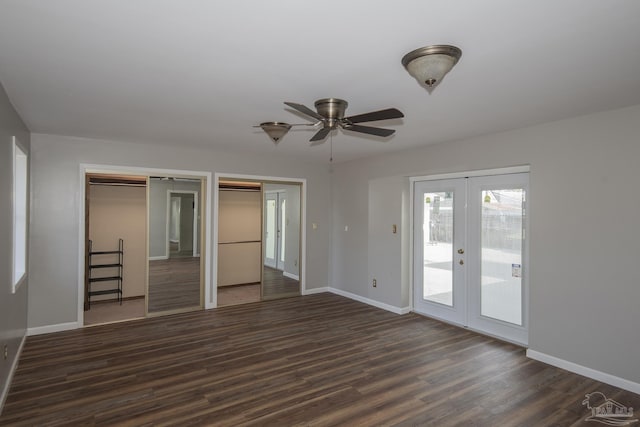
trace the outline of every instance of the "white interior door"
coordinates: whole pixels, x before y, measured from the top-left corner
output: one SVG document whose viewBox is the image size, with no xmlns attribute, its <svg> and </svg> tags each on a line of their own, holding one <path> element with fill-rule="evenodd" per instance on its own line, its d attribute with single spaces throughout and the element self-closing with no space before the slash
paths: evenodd
<svg viewBox="0 0 640 427">
<path fill-rule="evenodd" d="M 461 325 L 466 325 L 467 293 L 465 283 L 466 270 L 465 265 L 466 228 L 465 211 L 466 187 L 465 179 L 444 180 L 416 182 L 414 191 L 414 311 Z"/>
<path fill-rule="evenodd" d="M 528 341 L 528 306 L 526 230 L 528 226 L 526 204 L 528 188 L 528 173 L 415 182 L 414 190 L 414 311 L 526 345 Z"/>
</svg>

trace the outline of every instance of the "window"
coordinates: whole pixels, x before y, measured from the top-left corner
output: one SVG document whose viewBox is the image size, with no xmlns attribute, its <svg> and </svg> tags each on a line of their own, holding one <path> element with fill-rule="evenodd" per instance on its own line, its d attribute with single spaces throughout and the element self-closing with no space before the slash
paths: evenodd
<svg viewBox="0 0 640 427">
<path fill-rule="evenodd" d="M 27 196 L 28 166 L 27 155 L 14 136 L 13 141 L 13 243 L 13 271 L 12 281 L 14 294 L 23 281 L 26 273 L 27 243 Z"/>
</svg>

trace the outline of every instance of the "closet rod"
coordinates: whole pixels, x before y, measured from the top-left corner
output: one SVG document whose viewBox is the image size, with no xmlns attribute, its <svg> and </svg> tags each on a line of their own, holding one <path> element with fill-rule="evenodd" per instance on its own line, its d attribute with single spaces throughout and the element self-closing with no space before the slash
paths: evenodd
<svg viewBox="0 0 640 427">
<path fill-rule="evenodd" d="M 252 240 L 248 241 L 239 241 L 225 242 L 221 242 L 217 243 L 220 245 L 227 244 L 234 244 L 253 243 L 260 243 L 263 241 L 259 240 Z"/>
<path fill-rule="evenodd" d="M 93 185 L 102 186 L 116 186 L 135 187 L 146 187 L 145 183 L 138 184 L 126 183 L 108 183 L 90 182 L 89 184 L 93 186 Z"/>
<path fill-rule="evenodd" d="M 220 187 L 219 190 L 222 191 L 232 191 L 251 192 L 258 192 L 262 191 L 258 188 L 228 188 Z"/>
</svg>

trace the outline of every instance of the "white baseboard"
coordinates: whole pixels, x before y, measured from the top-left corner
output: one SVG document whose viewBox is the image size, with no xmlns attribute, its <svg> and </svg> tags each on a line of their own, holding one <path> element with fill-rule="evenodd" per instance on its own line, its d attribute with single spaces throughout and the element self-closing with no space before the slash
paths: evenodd
<svg viewBox="0 0 640 427">
<path fill-rule="evenodd" d="M 601 382 L 618 387 L 637 394 L 640 394 L 640 384 L 609 374 L 599 371 L 562 359 L 533 350 L 527 349 L 526 356 L 532 359 L 572 372 Z"/>
<path fill-rule="evenodd" d="M 290 278 L 294 280 L 299 281 L 299 276 L 294 274 L 283 271 L 283 276 Z"/>
<path fill-rule="evenodd" d="M 28 328 L 27 333 L 28 336 L 31 336 L 44 334 L 63 331 L 76 329 L 80 328 L 79 322 L 69 322 L 65 323 Z"/>
<path fill-rule="evenodd" d="M 329 292 L 348 298 L 382 309 L 392 312 L 396 314 L 406 314 L 410 312 L 410 307 L 398 307 L 394 306 L 374 300 L 339 289 L 330 287 Z"/>
<path fill-rule="evenodd" d="M 168 258 L 168 256 L 152 256 L 154 257 L 149 257 L 149 261 L 162 260 L 167 260 Z"/>
<path fill-rule="evenodd" d="M 327 292 L 329 292 L 329 287 L 323 287 L 319 288 L 306 289 L 301 293 L 304 295 L 309 295 Z"/>
<path fill-rule="evenodd" d="M 11 366 L 5 383 L 0 393 L 0 415 L 1 413 L 5 402 L 8 395 L 14 374 L 17 368 L 18 362 L 24 345 L 26 341 L 26 336 L 27 335 L 23 336 Z"/>
</svg>

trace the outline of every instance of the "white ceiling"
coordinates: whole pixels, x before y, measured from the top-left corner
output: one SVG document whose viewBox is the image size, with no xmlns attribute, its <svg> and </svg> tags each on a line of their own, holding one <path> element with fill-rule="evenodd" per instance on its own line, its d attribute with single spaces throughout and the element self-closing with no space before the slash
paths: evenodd
<svg viewBox="0 0 640 427">
<path fill-rule="evenodd" d="M 0 0 L 0 78 L 14 105 L 32 132 L 189 146 L 205 146 L 231 150 L 280 153 L 318 162 L 328 161 L 329 143 L 309 148 L 308 141 L 315 132 L 309 128 L 294 128 L 276 147 L 255 124 L 273 120 L 299 124 L 307 120 L 283 106 L 286 100 L 311 106 L 318 98 L 337 97 L 349 101 L 347 116 L 395 106 L 406 114 L 403 120 L 367 123 L 397 129 L 396 135 L 386 140 L 340 131 L 333 133 L 334 161 L 339 162 L 385 152 L 464 138 L 640 103 L 640 0 L 448 0 L 345 1 L 255 0 L 214 1 L 200 0 Z M 453 44 L 463 49 L 462 59 L 431 95 L 406 73 L 400 62 L 404 53 L 429 44 Z"/>
</svg>

